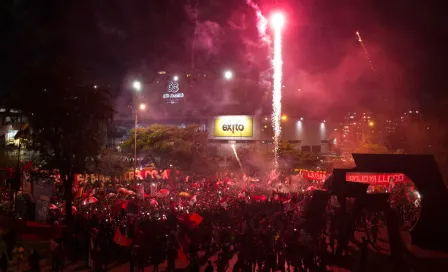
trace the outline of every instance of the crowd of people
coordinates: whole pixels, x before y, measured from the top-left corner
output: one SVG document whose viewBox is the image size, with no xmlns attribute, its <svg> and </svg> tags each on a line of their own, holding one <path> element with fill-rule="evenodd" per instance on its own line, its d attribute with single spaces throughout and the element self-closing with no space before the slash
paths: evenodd
<svg viewBox="0 0 448 272">
<path fill-rule="evenodd" d="M 65 206 L 61 192 L 56 191 L 51 200 L 48 223 L 67 226 L 52 239 L 51 244 L 53 270 L 63 271 L 64 259 L 83 262 L 96 271 L 103 271 L 114 262 L 129 262 L 130 270 L 143 271 L 144 267 L 151 265 L 157 272 L 160 264 L 166 261 L 168 271 L 174 271 L 178 262 L 184 263 L 190 271 L 199 271 L 199 267 L 207 265 L 206 271 L 228 271 L 231 262 L 233 271 L 287 271 L 329 271 L 331 262 L 348 254 L 348 244 L 356 228 L 363 227 L 367 236 L 360 248 L 363 255 L 367 253 L 364 242 L 376 243 L 381 215 L 369 215 L 367 228 L 364 223 L 356 225 L 356 220 L 340 215 L 345 213 L 336 199 L 332 198 L 322 189 L 323 181 L 301 180 L 305 189 L 298 190 L 279 176 L 268 175 L 264 178 L 251 179 L 226 172 L 219 176 L 203 178 L 191 176 L 181 176 L 175 181 L 148 178 L 137 182 L 116 183 L 90 182 L 85 183 L 75 190 L 72 210 L 73 222 L 67 225 L 64 221 Z M 313 198 L 318 199 L 325 199 L 324 205 L 313 205 Z M 215 262 L 208 261 L 211 256 L 218 256 Z M 35 255 L 33 268 L 37 269 Z"/>
</svg>

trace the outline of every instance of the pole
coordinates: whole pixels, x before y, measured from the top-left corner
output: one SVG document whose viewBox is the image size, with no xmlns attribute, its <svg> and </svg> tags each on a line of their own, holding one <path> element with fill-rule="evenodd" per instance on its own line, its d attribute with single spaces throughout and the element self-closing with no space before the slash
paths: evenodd
<svg viewBox="0 0 448 272">
<path fill-rule="evenodd" d="M 20 167 L 20 154 L 22 142 L 22 120 L 23 116 L 21 112 L 20 118 L 19 131 L 18 133 L 20 138 L 19 139 L 18 153 L 17 160 L 17 168 L 19 171 Z"/>
<path fill-rule="evenodd" d="M 137 181 L 136 177 L 137 159 L 137 149 L 136 145 L 137 139 L 137 123 L 138 113 L 136 109 L 135 116 L 134 133 L 134 187 L 135 191 L 137 189 L 136 185 Z"/>
<path fill-rule="evenodd" d="M 14 177 L 18 179 L 18 181 L 19 185 L 21 181 L 20 161 L 20 156 L 22 141 L 22 125 L 23 115 L 21 112 L 20 116 L 19 131 L 18 133 L 20 138 L 19 139 L 18 153 L 17 160 L 17 174 L 16 172 L 17 177 Z M 16 206 L 17 190 L 14 189 L 13 202 L 13 216 L 15 216 L 17 208 Z"/>
</svg>

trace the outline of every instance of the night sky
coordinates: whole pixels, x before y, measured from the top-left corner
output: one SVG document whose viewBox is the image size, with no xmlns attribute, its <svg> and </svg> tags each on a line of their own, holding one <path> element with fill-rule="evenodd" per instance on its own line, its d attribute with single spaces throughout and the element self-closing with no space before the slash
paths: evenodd
<svg viewBox="0 0 448 272">
<path fill-rule="evenodd" d="M 194 62 L 195 70 L 218 74 L 225 68 L 232 68 L 237 76 L 258 82 L 268 79 L 270 64 L 268 57 L 269 47 L 262 44 L 258 36 L 254 11 L 242 0 L 157 0 L 101 0 L 95 1 L 80 0 L 76 1 L 2 1 L 0 13 L 2 40 L 0 47 L 1 71 L 1 93 L 10 91 L 32 71 L 57 59 L 64 59 L 69 55 L 86 78 L 110 87 L 111 91 L 118 94 L 126 92 L 130 80 L 138 76 L 150 82 L 159 70 L 186 72 L 192 71 L 191 49 L 196 25 L 195 57 Z M 355 1 L 319 1 L 315 0 L 285 1 L 262 0 L 256 1 L 266 16 L 277 9 L 286 13 L 287 20 L 284 36 L 284 110 L 291 114 L 323 115 L 366 109 L 378 112 L 395 112 L 417 108 L 425 114 L 441 115 L 448 100 L 446 74 L 448 39 L 446 28 L 448 17 L 443 15 L 444 9 L 432 1 L 375 0 Z M 360 32 L 377 75 L 372 71 L 363 49 L 357 40 L 356 31 Z M 253 103 L 269 103 L 269 99 L 260 99 Z"/>
</svg>

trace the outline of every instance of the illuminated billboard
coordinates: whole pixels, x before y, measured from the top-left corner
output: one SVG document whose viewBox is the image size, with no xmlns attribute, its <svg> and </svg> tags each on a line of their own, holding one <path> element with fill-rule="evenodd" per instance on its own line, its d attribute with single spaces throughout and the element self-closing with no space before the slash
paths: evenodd
<svg viewBox="0 0 448 272">
<path fill-rule="evenodd" d="M 409 181 L 408 177 L 401 173 L 367 173 L 363 172 L 361 173 L 351 172 L 347 172 L 346 175 L 346 181 L 351 182 L 365 183 L 371 185 L 388 185 L 392 182 L 401 183 L 405 183 Z"/>
<path fill-rule="evenodd" d="M 217 116 L 214 121 L 214 137 L 253 137 L 253 118 L 250 116 Z"/>
<path fill-rule="evenodd" d="M 184 93 L 180 92 L 179 91 L 179 83 L 176 81 L 170 81 L 167 88 L 167 93 L 164 93 L 162 97 L 168 104 L 176 104 L 180 102 L 183 97 L 184 99 Z"/>
</svg>

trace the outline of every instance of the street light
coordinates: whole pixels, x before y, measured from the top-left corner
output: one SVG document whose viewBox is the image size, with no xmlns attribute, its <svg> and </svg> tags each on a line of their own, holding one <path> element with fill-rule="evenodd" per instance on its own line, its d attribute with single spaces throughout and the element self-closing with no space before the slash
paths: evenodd
<svg viewBox="0 0 448 272">
<path fill-rule="evenodd" d="M 132 87 L 135 89 L 133 90 L 140 91 L 141 91 L 142 87 L 142 86 L 141 82 L 136 80 L 136 81 L 133 82 Z"/>
<path fill-rule="evenodd" d="M 373 121 L 371 121 L 367 124 L 371 127 L 373 127 L 375 125 Z"/>
<path fill-rule="evenodd" d="M 174 81 L 178 81 L 179 79 L 179 77 L 178 76 L 174 76 L 173 79 Z"/>
<path fill-rule="evenodd" d="M 136 178 L 137 160 L 137 145 L 136 147 L 137 139 L 137 132 L 138 114 L 138 110 L 136 110 L 135 113 L 134 133 L 134 172 L 134 187 L 135 191 L 137 189 L 136 186 L 137 179 Z M 146 105 L 144 104 L 140 104 L 139 107 L 140 110 L 144 110 L 146 109 Z"/>
<path fill-rule="evenodd" d="M 227 80 L 231 80 L 233 77 L 233 72 L 229 70 L 226 70 L 224 73 L 224 78 Z"/>
</svg>

